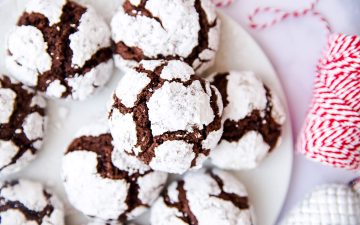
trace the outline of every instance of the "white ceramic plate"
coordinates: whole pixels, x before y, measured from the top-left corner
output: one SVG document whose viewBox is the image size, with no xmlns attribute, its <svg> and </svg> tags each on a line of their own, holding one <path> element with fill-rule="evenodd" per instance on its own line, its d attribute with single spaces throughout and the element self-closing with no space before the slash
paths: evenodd
<svg viewBox="0 0 360 225">
<path fill-rule="evenodd" d="M 64 151 L 79 128 L 95 120 L 104 119 L 106 114 L 106 104 L 119 79 L 123 74 L 117 70 L 108 86 L 84 102 L 76 102 L 57 100 L 50 100 L 48 111 L 50 123 L 46 140 L 43 149 L 36 160 L 22 172 L 14 175 L 9 178 L 25 177 L 41 181 L 54 188 L 65 201 L 67 210 L 67 225 L 73 225 L 84 224 L 86 220 L 81 214 L 72 208 L 67 201 L 60 178 L 61 159 Z M 283 133 L 283 141 L 280 147 L 269 156 L 260 167 L 254 170 L 245 172 L 233 172 L 247 187 L 252 202 L 255 208 L 258 225 L 274 225 L 286 196 L 290 178 L 292 166 L 293 148 L 290 120 L 288 116 Z M 252 70 L 262 77 L 265 83 L 275 91 L 285 104 L 285 96 L 273 67 L 263 52 L 252 38 L 236 23 L 226 16 L 222 15 L 222 33 L 220 50 L 217 59 L 217 63 L 211 71 L 225 71 L 230 69 L 247 70 Z M 0 73 L 6 73 L 3 54 L 5 54 L 4 43 L 6 34 L 15 22 L 26 0 L 0 0 L 0 47 Z M 93 0 L 82 0 L 82 2 L 88 2 L 93 5 L 109 20 L 113 12 L 120 3 L 116 0 L 99 1 Z M 141 224 L 148 224 L 148 213 L 137 220 Z"/>
</svg>

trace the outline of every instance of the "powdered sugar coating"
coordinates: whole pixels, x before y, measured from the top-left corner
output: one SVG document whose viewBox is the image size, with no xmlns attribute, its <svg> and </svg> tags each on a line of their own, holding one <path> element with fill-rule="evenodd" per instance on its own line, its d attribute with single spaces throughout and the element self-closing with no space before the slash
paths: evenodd
<svg viewBox="0 0 360 225">
<path fill-rule="evenodd" d="M 168 188 L 165 196 L 157 200 L 152 209 L 151 218 L 151 224 L 156 225 L 174 224 L 177 225 L 196 224 L 201 225 L 249 225 L 253 224 L 252 211 L 247 199 L 247 193 L 243 185 L 228 173 L 217 170 L 210 172 L 200 171 L 187 174 L 182 181 L 172 183 Z M 234 198 L 242 199 L 242 205 L 236 205 Z M 182 207 L 180 209 L 175 205 L 181 203 Z M 220 186 L 220 180 L 223 186 Z M 229 199 L 227 197 L 233 196 Z"/>
<path fill-rule="evenodd" d="M 114 16 L 111 22 L 112 37 L 115 42 L 127 47 L 139 49 L 142 53 L 138 54 L 127 55 L 116 50 L 115 60 L 118 67 L 122 68 L 125 66 L 136 66 L 139 61 L 143 59 L 164 59 L 169 56 L 182 58 L 190 64 L 197 72 L 201 72 L 208 68 L 212 65 L 218 47 L 220 24 L 213 5 L 210 0 L 194 0 L 186 2 L 179 0 L 170 0 L 158 1 L 154 0 L 140 1 L 125 1 L 124 6 L 119 8 L 118 12 Z M 201 43 L 198 42 L 201 38 Z"/>
<path fill-rule="evenodd" d="M 14 77 L 22 82 L 27 85 L 31 86 L 35 86 L 38 81 L 38 73 L 43 73 L 51 69 L 51 58 L 47 51 L 48 46 L 43 37 L 43 33 L 35 27 L 29 26 L 16 26 L 9 34 L 7 40 L 7 47 L 10 54 L 5 58 L 7 67 L 10 72 Z"/>
<path fill-rule="evenodd" d="M 44 132 L 45 128 L 44 129 L 44 124 L 39 121 L 42 121 L 43 119 L 43 115 L 42 117 L 39 113 L 35 112 L 27 116 L 23 124 L 23 130 L 25 134 L 29 140 L 35 140 L 44 136 Z"/>
<path fill-rule="evenodd" d="M 49 224 L 56 225 L 64 225 L 64 217 L 63 206 L 59 199 L 50 191 L 46 189 L 39 183 L 26 180 L 18 180 L 20 181 L 8 182 L 1 183 L 0 196 L 0 206 L 5 210 L 1 210 L 0 215 L 2 224 L 23 225 L 23 224 L 34 225 L 45 225 Z M 18 202 L 18 207 L 13 206 L 12 202 Z M 34 211 L 30 215 L 29 211 Z M 32 218 L 34 219 L 27 219 Z"/>
<path fill-rule="evenodd" d="M 29 1 L 23 14 L 19 19 L 17 26 L 10 33 L 8 37 L 6 46 L 9 52 L 6 56 L 6 65 L 13 76 L 25 84 L 45 93 L 48 96 L 54 98 L 69 98 L 77 100 L 82 100 L 94 93 L 96 89 L 103 86 L 109 79 L 112 74 L 113 68 L 113 62 L 110 48 L 111 44 L 110 37 L 110 29 L 102 17 L 99 16 L 91 6 L 86 7 L 78 5 L 71 1 L 59 0 L 32 0 Z M 79 19 L 75 16 L 79 14 Z M 70 56 L 72 60 L 67 60 Z"/>
<path fill-rule="evenodd" d="M 111 105 L 109 109 L 109 118 L 110 130 L 114 139 L 114 143 L 117 147 L 116 151 L 122 151 L 136 156 L 155 170 L 173 173 L 183 173 L 192 168 L 200 168 L 220 138 L 222 133 L 221 118 L 223 107 L 220 94 L 210 83 L 194 75 L 193 69 L 181 60 L 160 61 L 143 61 L 140 66 L 128 71 L 119 84 L 111 100 Z"/>
<path fill-rule="evenodd" d="M 25 11 L 29 13 L 34 13 L 32 12 L 40 13 L 44 15 L 48 18 L 50 26 L 51 25 L 52 25 L 60 22 L 60 18 L 62 13 L 62 9 L 65 4 L 66 0 L 50 0 L 52 1 L 46 0 L 36 0 L 38 1 L 31 0 L 26 6 Z"/>
<path fill-rule="evenodd" d="M 280 143 L 281 137 L 281 127 L 285 121 L 285 113 L 280 101 L 276 95 L 264 85 L 260 78 L 250 71 L 231 71 L 229 72 L 212 76 L 213 84 L 222 90 L 222 95 L 226 102 L 223 118 L 224 126 L 224 133 L 222 138 L 218 145 L 211 154 L 213 164 L 223 169 L 241 170 L 248 169 L 254 169 L 260 164 L 270 151 Z M 274 135 L 276 131 L 278 134 Z"/>
<path fill-rule="evenodd" d="M 187 143 L 183 141 L 179 141 L 166 141 L 154 149 L 155 157 L 151 161 L 149 165 L 155 170 L 166 171 L 170 173 L 178 173 L 180 174 L 185 172 L 191 167 L 191 163 L 195 157 L 195 153 L 193 151 L 193 145 Z"/>
<path fill-rule="evenodd" d="M 57 98 L 61 98 L 61 97 L 66 91 L 66 87 L 64 85 L 63 86 L 59 80 L 53 80 L 48 86 L 46 91 L 46 95 L 50 97 Z"/>
<path fill-rule="evenodd" d="M 81 17 L 77 31 L 69 36 L 70 43 L 70 47 L 73 53 L 72 60 L 72 65 L 75 67 L 80 67 L 84 66 L 85 62 L 93 56 L 97 52 L 99 48 L 103 48 L 107 47 L 111 45 L 109 37 L 110 29 L 107 25 L 104 19 L 98 15 L 92 7 L 87 6 L 87 10 Z"/>
<path fill-rule="evenodd" d="M 208 124 L 213 121 L 214 117 L 213 110 L 210 105 L 210 93 L 205 93 L 199 81 L 193 81 L 190 86 L 185 86 L 181 83 L 175 82 L 167 82 L 152 95 L 147 104 L 149 111 L 149 117 L 151 124 L 151 128 L 154 135 L 160 135 L 166 132 L 170 132 L 180 130 L 192 131 L 194 126 L 203 130 L 203 126 Z"/>
<path fill-rule="evenodd" d="M 112 74 L 113 70 L 113 61 L 109 59 L 109 61 L 101 63 L 97 66 L 93 68 L 88 72 L 82 75 L 77 74 L 71 78 L 66 78 L 67 83 L 73 89 L 71 96 L 73 99 L 82 100 L 86 99 L 90 95 L 94 93 L 98 88 L 104 86 L 110 78 Z"/>
<path fill-rule="evenodd" d="M 169 61 L 167 65 L 162 71 L 160 75 L 160 77 L 166 80 L 180 79 L 182 81 L 186 81 L 190 79 L 191 75 L 193 75 L 193 70 L 190 66 L 184 65 L 181 61 L 175 60 L 171 61 Z"/>
<path fill-rule="evenodd" d="M 5 88 L 1 88 L 0 91 L 0 104 L 2 107 L 1 111 L 0 112 L 0 123 L 8 123 L 13 112 L 15 103 L 16 93 L 10 89 Z"/>
<path fill-rule="evenodd" d="M 312 224 L 316 225 L 329 224 L 333 225 L 337 224 L 356 225 L 360 223 L 360 198 L 358 194 L 351 190 L 351 188 L 345 185 L 339 184 L 320 185 L 292 210 L 281 224 L 282 225 L 305 225 Z"/>
<path fill-rule="evenodd" d="M 125 153 L 120 153 L 112 150 L 111 137 L 109 133 L 109 128 L 103 123 L 91 125 L 83 128 L 78 132 L 77 137 L 69 147 L 68 152 L 64 154 L 62 169 L 62 176 L 66 192 L 70 201 L 75 207 L 86 215 L 98 218 L 105 221 L 110 221 L 116 224 L 126 219 L 131 219 L 143 213 L 152 203 L 158 196 L 168 176 L 164 173 L 150 171 L 150 168 L 142 163 L 136 158 Z M 137 196 L 128 196 L 133 193 L 135 187 Z M 98 168 L 105 168 L 110 169 L 105 172 Z M 141 204 L 134 200 L 129 200 L 129 198 L 139 200 Z M 91 146 L 86 150 L 86 146 Z M 90 147 L 95 145 L 99 147 Z M 93 141 L 88 139 L 94 139 Z"/>
<path fill-rule="evenodd" d="M 31 162 L 34 159 L 37 152 L 41 147 L 47 122 L 45 114 L 46 101 L 32 90 L 13 80 L 6 76 L 0 75 L 0 100 L 1 104 L 0 113 L 0 150 L 3 154 L 0 154 L 0 175 L 5 175 L 16 172 L 23 168 Z"/>
<path fill-rule="evenodd" d="M 6 165 L 10 164 L 13 158 L 17 153 L 19 149 L 12 141 L 6 141 L 0 140 L 1 157 L 0 158 L 0 165 Z"/>
<path fill-rule="evenodd" d="M 236 170 L 245 169 L 252 169 L 257 167 L 261 163 L 268 153 L 270 147 L 265 143 L 261 135 L 254 131 L 249 131 L 237 142 L 233 142 L 221 141 L 216 148 L 211 154 L 212 163 L 216 165 L 217 167 L 227 169 L 238 169 Z"/>
<path fill-rule="evenodd" d="M 266 95 L 264 86 L 260 78 L 256 76 L 253 72 L 248 71 L 239 73 L 237 72 L 232 72 L 227 76 L 228 82 L 227 90 L 228 96 L 227 98 L 229 102 L 228 106 L 224 110 L 224 114 L 228 119 L 235 120 L 239 120 L 244 118 L 252 111 L 256 109 L 260 110 L 264 110 L 266 106 Z"/>
<path fill-rule="evenodd" d="M 133 107 L 138 97 L 138 96 L 145 87 L 149 84 L 151 80 L 149 79 L 145 73 L 139 73 L 133 70 L 129 70 L 128 75 L 123 77 L 120 81 L 116 89 L 116 96 L 121 96 L 126 95 L 127 97 L 122 100 L 122 102 L 125 106 L 130 108 Z M 128 84 L 133 84 L 131 85 Z"/>
<path fill-rule="evenodd" d="M 132 156 L 120 151 L 113 151 L 112 156 L 113 164 L 119 169 L 125 171 L 127 171 L 129 175 L 132 175 L 136 173 L 140 173 L 142 174 L 150 170 L 150 167 L 139 160 L 136 157 Z"/>
<path fill-rule="evenodd" d="M 114 110 L 110 119 L 110 128 L 111 132 L 117 134 L 113 136 L 115 146 L 117 146 L 125 151 L 130 153 L 131 152 L 134 145 L 136 145 L 137 141 L 136 130 L 136 125 L 133 119 L 133 115 L 131 114 L 125 114 L 125 115 L 121 113 L 117 110 Z"/>
<path fill-rule="evenodd" d="M 274 94 L 272 96 L 272 105 L 273 107 L 272 114 L 271 114 L 275 121 L 280 124 L 284 124 L 286 119 L 286 113 L 284 109 L 278 96 Z"/>
</svg>

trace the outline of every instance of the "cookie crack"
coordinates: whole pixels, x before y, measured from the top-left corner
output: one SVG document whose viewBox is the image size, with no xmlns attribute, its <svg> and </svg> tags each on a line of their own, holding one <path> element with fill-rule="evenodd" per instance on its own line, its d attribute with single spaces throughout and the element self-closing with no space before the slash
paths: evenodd
<svg viewBox="0 0 360 225">
<path fill-rule="evenodd" d="M 224 190 L 224 185 L 223 180 L 212 171 L 210 170 L 207 171 L 207 172 L 215 181 L 220 189 L 220 193 L 217 195 L 209 195 L 223 200 L 232 202 L 232 204 L 241 210 L 248 209 L 249 209 L 248 197 L 242 197 L 234 193 L 229 193 L 225 191 Z"/>
<path fill-rule="evenodd" d="M 32 99 L 35 95 L 35 92 L 31 93 L 24 89 L 20 83 L 16 84 L 11 83 L 11 80 L 7 77 L 3 76 L 0 80 L 1 88 L 5 88 L 10 89 L 16 93 L 14 108 L 13 112 L 10 118 L 8 123 L 4 124 L 0 124 L 0 140 L 12 141 L 19 149 L 18 151 L 8 164 L 0 168 L 0 171 L 11 165 L 15 164 L 25 153 L 25 152 L 29 151 L 34 155 L 38 150 L 32 145 L 37 141 L 42 140 L 42 138 L 37 139 L 33 140 L 29 140 L 25 134 L 22 126 L 27 116 L 32 113 L 38 113 L 42 116 L 45 116 L 45 109 L 41 108 L 37 106 L 31 106 Z"/>
<path fill-rule="evenodd" d="M 97 51 L 90 59 L 86 61 L 83 67 L 72 67 L 72 59 L 73 53 L 69 43 L 69 39 L 70 35 L 78 31 L 78 27 L 82 16 L 86 11 L 86 9 L 78 4 L 70 1 L 67 1 L 62 10 L 62 14 L 59 23 L 50 26 L 48 18 L 39 13 L 29 13 L 25 12 L 18 21 L 17 26 L 33 26 L 40 30 L 43 35 L 44 39 L 48 46 L 47 51 L 52 60 L 51 69 L 41 74 L 38 78 L 38 83 L 37 87 L 40 91 L 45 92 L 49 84 L 55 80 L 59 80 L 60 82 L 66 89 L 61 97 L 66 97 L 72 94 L 72 88 L 65 79 L 77 75 L 83 75 L 101 63 L 108 61 L 112 56 L 112 52 L 111 47 L 102 48 Z"/>
<path fill-rule="evenodd" d="M 216 74 L 216 75 L 211 83 L 215 86 L 216 86 L 220 93 L 222 98 L 224 108 L 229 104 L 228 97 L 227 88 L 228 84 L 228 80 L 227 77 L 229 74 L 229 72 L 224 72 L 226 73 L 220 73 Z"/>
<path fill-rule="evenodd" d="M 198 45 L 194 47 L 191 53 L 183 60 L 186 62 L 190 65 L 192 65 L 199 56 L 201 52 L 205 50 L 205 49 L 209 49 L 209 30 L 217 25 L 217 18 L 211 25 L 209 22 L 206 13 L 201 4 L 201 0 L 195 0 L 195 8 L 199 16 L 200 29 L 198 33 Z"/>
<path fill-rule="evenodd" d="M 183 180 L 179 181 L 178 181 L 177 185 L 178 197 L 178 202 L 173 202 L 171 201 L 169 196 L 167 190 L 164 191 L 163 198 L 164 203 L 169 207 L 178 209 L 178 211 L 183 215 L 181 216 L 176 216 L 180 219 L 186 223 L 190 225 L 198 225 L 198 221 L 195 215 L 192 211 L 190 207 L 189 202 L 186 195 L 186 191 L 184 187 L 185 182 Z"/>
<path fill-rule="evenodd" d="M 71 152 L 79 151 L 83 151 L 94 152 L 97 156 L 97 171 L 100 175 L 102 177 L 106 179 L 119 180 L 124 179 L 130 184 L 128 193 L 125 201 L 128 207 L 126 211 L 119 215 L 118 220 L 121 221 L 125 221 L 127 218 L 127 214 L 136 208 L 140 206 L 149 207 L 149 205 L 145 204 L 138 198 L 139 190 L 139 186 L 137 182 L 138 179 L 145 176 L 151 172 L 150 170 L 143 173 L 136 172 L 130 175 L 127 171 L 120 170 L 113 164 L 112 157 L 112 153 L 114 149 L 112 142 L 113 140 L 111 134 L 107 133 L 96 136 L 83 136 L 76 139 L 70 144 L 66 153 L 67 154 Z"/>
<path fill-rule="evenodd" d="M 42 224 L 43 220 L 46 216 L 50 217 L 54 210 L 54 207 L 50 204 L 49 203 L 40 211 L 36 211 L 28 209 L 24 204 L 19 201 L 8 201 L 4 198 L 0 196 L 0 204 L 1 202 L 0 208 L 0 212 L 3 212 L 8 210 L 12 210 L 14 209 L 19 211 L 24 215 L 26 219 L 30 221 L 35 221 L 38 225 Z M 51 194 L 50 194 L 45 191 L 43 191 L 43 193 L 47 201 L 49 201 L 51 197 Z M 4 187 L 0 189 L 0 193 L 3 188 L 8 186 L 12 184 L 5 184 L 5 186 Z"/>
<path fill-rule="evenodd" d="M 124 2 L 123 7 L 125 13 L 133 17 L 140 16 L 142 16 L 150 18 L 155 20 L 160 24 L 162 28 L 164 28 L 162 22 L 160 18 L 158 17 L 153 16 L 152 12 L 151 12 L 147 9 L 146 8 L 146 4 L 148 0 L 141 0 L 140 4 L 137 6 L 134 5 L 129 1 L 128 0 Z"/>
<path fill-rule="evenodd" d="M 225 131 L 221 139 L 230 142 L 235 142 L 240 140 L 247 132 L 251 131 L 255 131 L 260 133 L 264 140 L 270 147 L 270 152 L 276 145 L 277 141 L 281 134 L 281 125 L 277 123 L 274 119 L 271 114 L 273 109 L 271 93 L 268 87 L 264 85 L 266 92 L 266 97 L 267 101 L 265 110 L 262 111 L 258 110 L 254 110 L 248 115 L 243 119 L 236 121 L 229 119 L 225 120 L 224 127 Z"/>
</svg>

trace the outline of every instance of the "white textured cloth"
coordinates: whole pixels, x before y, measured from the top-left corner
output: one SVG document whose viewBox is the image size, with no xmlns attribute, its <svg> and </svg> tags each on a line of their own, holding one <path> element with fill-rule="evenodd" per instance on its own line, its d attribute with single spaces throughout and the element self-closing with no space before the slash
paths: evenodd
<svg viewBox="0 0 360 225">
<path fill-rule="evenodd" d="M 331 185 L 327 185 L 319 186 L 300 203 L 296 208 L 292 210 L 288 217 L 280 225 L 360 225 L 360 195 L 345 185 L 335 184 Z"/>
</svg>

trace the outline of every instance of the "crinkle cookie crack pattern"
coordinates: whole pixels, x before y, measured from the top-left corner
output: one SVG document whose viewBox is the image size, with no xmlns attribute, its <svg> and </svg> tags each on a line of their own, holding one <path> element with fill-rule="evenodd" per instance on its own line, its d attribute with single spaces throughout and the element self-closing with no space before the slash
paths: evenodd
<svg viewBox="0 0 360 225">
<path fill-rule="evenodd" d="M 15 164 L 25 153 L 25 152 L 29 151 L 33 154 L 35 154 L 37 150 L 33 145 L 36 141 L 42 141 L 42 138 L 38 138 L 30 141 L 24 132 L 22 127 L 25 120 L 28 115 L 32 113 L 38 113 L 44 117 L 45 115 L 45 109 L 40 107 L 37 105 L 31 106 L 32 98 L 36 95 L 35 92 L 30 92 L 24 89 L 22 83 L 15 84 L 11 82 L 10 78 L 4 76 L 0 76 L 0 81 L 1 87 L 13 90 L 16 94 L 16 97 L 13 112 L 8 123 L 2 124 L 0 122 L 0 140 L 11 141 L 19 148 L 18 152 L 15 155 L 11 160 L 11 162 L 1 168 L 0 167 L 0 171 L 11 165 Z"/>
<path fill-rule="evenodd" d="M 0 198 L 0 212 L 5 212 L 5 211 L 14 209 L 19 211 L 24 215 L 26 219 L 30 221 L 34 221 L 38 224 L 40 225 L 45 217 L 50 217 L 54 210 L 54 208 L 50 203 L 50 198 L 53 196 L 45 191 L 43 191 L 43 193 L 48 203 L 41 211 L 36 211 L 28 209 L 24 204 L 18 201 L 14 201 L 6 200 L 5 198 L 1 197 Z M 18 184 L 18 181 L 14 181 L 12 182 L 7 182 L 2 186 L 0 190 L 0 195 L 2 190 L 3 189 L 9 187 L 14 186 Z M 1 216 L 0 218 L 0 224 L 1 222 Z"/>
<path fill-rule="evenodd" d="M 109 60 L 112 56 L 112 52 L 111 47 L 99 49 L 90 59 L 86 61 L 83 67 L 79 68 L 74 68 L 71 61 L 73 53 L 69 43 L 69 36 L 77 31 L 81 17 L 87 10 L 79 4 L 69 1 L 63 6 L 61 18 L 59 23 L 49 26 L 49 19 L 40 13 L 29 13 L 25 12 L 18 21 L 17 26 L 34 26 L 42 32 L 44 39 L 48 46 L 47 51 L 52 59 L 51 69 L 38 77 L 37 89 L 43 92 L 45 92 L 48 86 L 52 81 L 57 80 L 67 89 L 62 95 L 63 98 L 72 94 L 72 87 L 68 85 L 65 76 L 72 77 L 76 75 L 83 75 L 101 63 Z M 13 53 L 9 52 L 10 56 Z"/>
<path fill-rule="evenodd" d="M 193 127 L 193 131 L 189 133 L 187 130 L 180 130 L 171 132 L 169 131 L 157 136 L 153 136 L 151 128 L 151 123 L 149 119 L 147 104 L 148 101 L 154 92 L 161 87 L 166 82 L 177 82 L 181 83 L 186 87 L 190 86 L 195 81 L 199 81 L 206 92 L 205 81 L 195 75 L 191 75 L 190 80 L 184 82 L 179 79 L 173 79 L 169 81 L 162 79 L 160 75 L 163 69 L 168 64 L 164 62 L 152 71 L 144 69 L 141 65 L 134 69 L 139 73 L 144 73 L 151 81 L 142 91 L 137 97 L 134 108 L 127 108 L 115 94 L 113 95 L 114 101 L 109 117 L 113 114 L 113 109 L 118 109 L 123 114 L 133 113 L 133 119 L 136 124 L 137 142 L 136 147 L 141 147 L 141 151 L 137 157 L 148 165 L 155 156 L 155 152 L 154 149 L 165 141 L 172 140 L 181 140 L 194 145 L 193 149 L 195 156 L 191 163 L 191 167 L 195 167 L 197 158 L 200 154 L 209 155 L 211 149 L 204 149 L 202 146 L 202 140 L 205 140 L 209 133 L 221 129 L 221 119 L 219 115 L 220 110 L 217 104 L 217 96 L 213 87 L 211 90 L 211 96 L 210 103 L 215 117 L 213 121 L 201 130 L 197 127 Z"/>
<path fill-rule="evenodd" d="M 185 222 L 185 223 L 193 225 L 198 225 L 198 221 L 196 217 L 193 212 L 192 212 L 186 195 L 186 191 L 184 187 L 185 182 L 181 179 L 177 184 L 178 197 L 179 201 L 177 202 L 172 202 L 166 190 L 164 191 L 163 198 L 164 203 L 169 207 L 177 208 L 182 215 L 177 217 Z M 210 175 L 210 177 L 214 179 L 218 186 L 221 191 L 219 195 L 211 195 L 211 197 L 215 197 L 223 200 L 232 202 L 234 206 L 240 209 L 249 209 L 248 197 L 241 197 L 233 193 L 228 193 L 224 191 L 224 184 L 221 178 L 215 174 L 210 170 L 205 172 Z"/>
<path fill-rule="evenodd" d="M 123 171 L 114 166 L 112 159 L 113 146 L 112 142 L 113 140 L 110 134 L 102 134 L 98 136 L 83 136 L 76 139 L 71 143 L 66 153 L 83 150 L 84 151 L 88 151 L 96 153 L 98 162 L 97 167 L 97 172 L 104 178 L 108 178 L 114 180 L 119 180 L 123 179 L 127 181 L 130 185 L 128 194 L 126 200 L 126 204 L 128 205 L 128 209 L 121 214 L 118 218 L 119 221 L 123 221 L 127 220 L 127 215 L 134 209 L 140 206 L 149 207 L 148 205 L 142 203 L 142 201 L 138 198 L 139 190 L 139 185 L 137 181 L 139 178 L 144 176 L 151 172 L 151 170 L 145 172 L 141 174 L 138 172 L 131 175 L 126 171 Z"/>
<path fill-rule="evenodd" d="M 217 18 L 213 23 L 209 23 L 206 13 L 203 8 L 201 4 L 201 0 L 195 0 L 195 8 L 199 16 L 200 29 L 198 33 L 198 45 L 194 47 L 191 53 L 185 58 L 183 60 L 190 65 L 194 65 L 193 64 L 197 58 L 202 64 L 211 61 L 209 60 L 200 59 L 199 56 L 204 50 L 208 50 L 216 52 L 216 50 L 210 48 L 209 43 L 209 30 L 218 24 Z M 144 60 L 167 59 L 167 60 L 174 59 L 180 59 L 180 56 L 170 55 L 158 55 L 155 57 L 151 57 L 144 55 L 142 49 L 138 47 L 127 46 L 124 42 L 120 41 L 121 42 L 116 43 L 116 47 L 115 53 L 121 55 L 121 57 L 127 60 L 133 60 L 137 62 Z M 128 0 L 123 3 L 123 8 L 126 14 L 134 17 L 139 16 L 143 16 L 151 18 L 157 21 L 163 27 L 161 19 L 153 16 L 151 12 L 145 8 L 146 4 L 148 0 L 142 0 L 138 6 L 135 6 Z M 199 64 L 194 70 L 200 68 L 201 64 Z"/>
<path fill-rule="evenodd" d="M 272 116 L 272 111 L 273 109 L 271 91 L 265 84 L 264 86 L 266 93 L 266 107 L 264 111 L 254 110 L 250 113 L 244 118 L 238 121 L 235 121 L 230 119 L 226 119 L 224 123 L 224 132 L 221 139 L 229 142 L 233 142 L 238 141 L 249 131 L 255 131 L 259 132 L 262 136 L 265 142 L 269 145 L 271 150 L 275 147 L 278 140 L 281 134 L 281 125 L 276 122 Z M 227 81 L 228 83 L 227 77 L 230 73 L 223 73 L 215 76 L 212 85 L 216 86 L 221 94 L 223 102 L 225 108 L 229 103 L 227 99 Z"/>
</svg>

